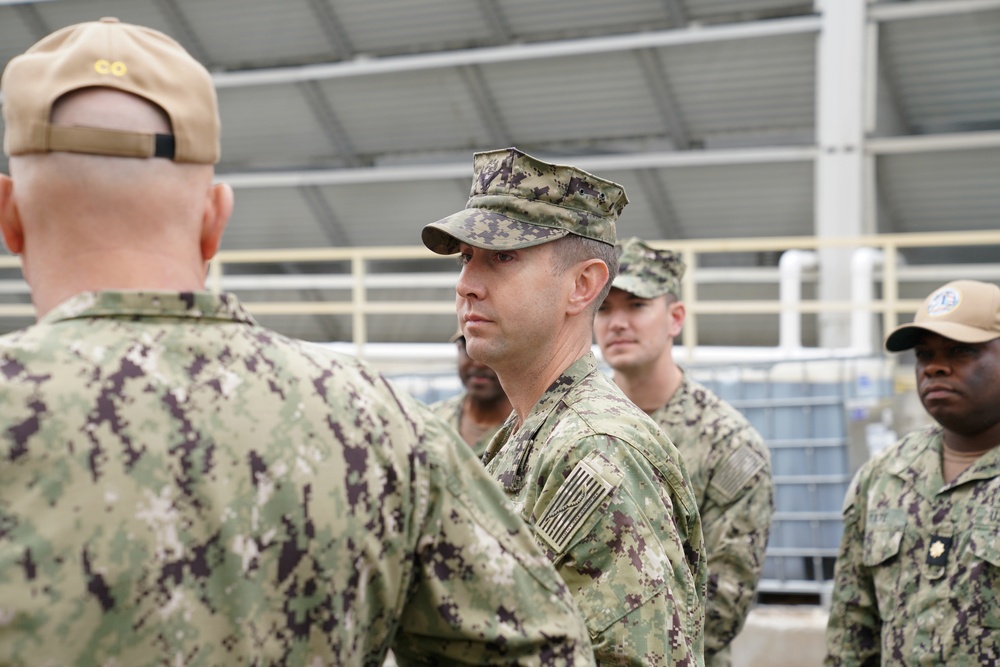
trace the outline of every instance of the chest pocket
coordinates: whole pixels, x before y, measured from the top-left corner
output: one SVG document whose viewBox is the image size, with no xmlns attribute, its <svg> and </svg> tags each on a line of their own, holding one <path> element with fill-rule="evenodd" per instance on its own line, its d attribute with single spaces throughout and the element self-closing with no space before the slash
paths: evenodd
<svg viewBox="0 0 1000 667">
<path fill-rule="evenodd" d="M 969 544 L 969 549 L 975 557 L 968 567 L 969 588 L 966 598 L 971 604 L 970 622 L 988 628 L 1000 628 L 1000 526 L 994 525 L 989 526 L 975 525 L 972 529 Z"/>
<path fill-rule="evenodd" d="M 865 534 L 863 563 L 870 570 L 880 615 L 885 621 L 894 617 L 899 606 L 898 601 L 899 592 L 897 586 L 901 571 L 899 554 L 901 549 L 904 532 L 904 525 L 882 524 L 868 527 Z"/>
<path fill-rule="evenodd" d="M 903 531 L 902 527 L 895 528 L 881 527 L 876 529 L 867 531 L 865 538 L 864 565 L 870 568 L 880 566 L 898 554 L 902 543 Z"/>
</svg>

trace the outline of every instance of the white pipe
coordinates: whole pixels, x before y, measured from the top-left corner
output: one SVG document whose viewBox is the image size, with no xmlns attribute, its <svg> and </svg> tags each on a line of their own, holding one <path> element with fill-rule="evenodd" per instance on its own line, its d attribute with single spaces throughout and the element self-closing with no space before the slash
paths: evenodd
<svg viewBox="0 0 1000 667">
<path fill-rule="evenodd" d="M 873 341 L 874 331 L 874 314 L 868 307 L 875 298 L 875 270 L 883 264 L 883 254 L 881 250 L 869 247 L 855 249 L 851 258 L 851 301 L 856 306 L 851 316 L 851 347 L 863 355 L 871 355 L 874 351 Z"/>
<path fill-rule="evenodd" d="M 802 348 L 801 323 L 801 314 L 800 310 L 802 277 L 805 270 L 817 268 L 818 263 L 817 252 L 791 249 L 783 253 L 779 261 L 779 298 L 781 306 L 779 325 L 779 347 L 788 350 Z"/>
</svg>

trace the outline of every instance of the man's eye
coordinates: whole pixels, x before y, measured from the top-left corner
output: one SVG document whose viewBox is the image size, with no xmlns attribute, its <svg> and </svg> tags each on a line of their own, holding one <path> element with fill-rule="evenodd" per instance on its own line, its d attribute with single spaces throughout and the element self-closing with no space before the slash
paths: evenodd
<svg viewBox="0 0 1000 667">
<path fill-rule="evenodd" d="M 510 261 L 514 258 L 512 254 L 510 254 L 503 252 L 496 252 L 494 255 L 495 259 L 500 262 L 505 262 Z"/>
<path fill-rule="evenodd" d="M 463 266 L 467 264 L 471 261 L 471 255 L 467 253 L 463 253 L 458 256 L 457 260 L 456 260 L 459 266 Z"/>
</svg>

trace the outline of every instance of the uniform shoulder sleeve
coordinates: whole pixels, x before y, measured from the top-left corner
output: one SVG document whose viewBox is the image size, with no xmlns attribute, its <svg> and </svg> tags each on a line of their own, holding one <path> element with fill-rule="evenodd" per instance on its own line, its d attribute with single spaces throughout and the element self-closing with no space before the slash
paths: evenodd
<svg viewBox="0 0 1000 667">
<path fill-rule="evenodd" d="M 591 664 L 593 657 L 588 635 L 571 594 L 546 556 L 535 543 L 526 524 L 509 507 L 505 497 L 466 444 L 435 416 L 424 412 L 424 439 L 431 456 L 429 505 L 419 527 L 415 589 L 407 599 L 394 652 L 403 660 L 410 659 L 437 664 L 508 664 L 512 659 L 508 647 L 517 646 L 517 664 L 544 665 Z"/>
</svg>

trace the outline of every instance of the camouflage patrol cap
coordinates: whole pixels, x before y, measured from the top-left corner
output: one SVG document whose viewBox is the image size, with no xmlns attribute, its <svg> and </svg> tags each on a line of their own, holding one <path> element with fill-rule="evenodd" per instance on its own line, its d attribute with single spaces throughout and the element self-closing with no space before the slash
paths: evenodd
<svg viewBox="0 0 1000 667">
<path fill-rule="evenodd" d="M 678 297 L 681 295 L 681 280 L 687 268 L 680 255 L 671 251 L 654 249 L 638 238 L 634 237 L 620 243 L 619 270 L 612 286 L 641 298 L 650 299 L 670 293 Z"/>
<path fill-rule="evenodd" d="M 949 339 L 966 343 L 983 343 L 1000 338 L 1000 287 L 994 284 L 968 280 L 958 280 L 946 284 L 929 295 L 917 311 L 912 323 L 899 326 L 890 333 L 885 342 L 886 349 L 891 352 L 900 352 L 914 347 L 919 341 L 921 331 L 929 331 Z"/>
<path fill-rule="evenodd" d="M 541 244 L 572 234 L 614 245 L 616 240 L 615 222 L 628 201 L 622 186 L 574 167 L 543 162 L 515 148 L 475 153 L 473 182 L 469 199 L 464 210 L 427 225 L 422 231 L 422 242 L 437 254 L 454 254 L 463 242 L 475 247 L 493 250 L 513 250 Z"/>
</svg>

